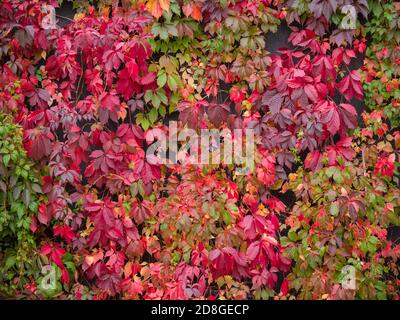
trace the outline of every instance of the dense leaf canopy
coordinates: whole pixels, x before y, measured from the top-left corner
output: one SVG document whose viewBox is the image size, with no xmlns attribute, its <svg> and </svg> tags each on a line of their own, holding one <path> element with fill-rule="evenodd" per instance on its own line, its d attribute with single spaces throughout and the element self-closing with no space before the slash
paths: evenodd
<svg viewBox="0 0 400 320">
<path fill-rule="evenodd" d="M 400 293 L 398 233 L 400 206 L 399 176 L 400 120 L 400 3 L 395 1 L 339 0 L 71 0 L 75 13 L 74 19 L 58 16 L 58 8 L 69 1 L 2 0 L 0 16 L 0 295 L 25 298 L 98 299 L 400 299 Z M 170 133 L 169 121 L 177 120 L 177 131 L 209 129 L 252 129 L 255 133 L 255 168 L 245 174 L 237 174 L 237 164 L 156 163 L 146 158 L 146 151 L 161 135 Z M 290 29 L 286 47 L 269 53 L 265 45 L 282 24 Z M 42 267 L 50 265 L 55 271 L 55 286 L 48 289 Z M 354 270 L 355 287 L 345 286 L 343 269 L 350 267 Z M 185 152 L 179 155 L 187 160 L 191 154 Z"/>
</svg>

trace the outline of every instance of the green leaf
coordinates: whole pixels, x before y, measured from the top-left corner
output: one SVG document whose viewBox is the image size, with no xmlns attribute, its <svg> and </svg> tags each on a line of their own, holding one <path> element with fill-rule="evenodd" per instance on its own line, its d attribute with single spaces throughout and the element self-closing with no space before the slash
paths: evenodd
<svg viewBox="0 0 400 320">
<path fill-rule="evenodd" d="M 6 168 L 8 165 L 10 160 L 10 156 L 11 155 L 7 154 L 3 156 L 3 162 Z"/>
<path fill-rule="evenodd" d="M 379 239 L 378 238 L 374 236 L 370 236 L 369 238 L 369 242 L 373 244 L 377 244 L 379 241 Z"/>
<path fill-rule="evenodd" d="M 19 185 L 15 187 L 13 191 L 13 199 L 16 200 L 19 198 L 22 190 L 22 186 L 20 185 Z"/>
<path fill-rule="evenodd" d="M 140 114 L 137 114 L 136 119 L 136 123 L 137 125 L 141 125 L 142 120 L 143 122 L 143 117 L 144 117 L 142 113 L 138 113 Z"/>
<path fill-rule="evenodd" d="M 165 106 L 161 105 L 158 110 L 158 112 L 162 118 L 163 117 L 166 115 L 166 110 Z"/>
<path fill-rule="evenodd" d="M 334 167 L 328 167 L 330 168 L 326 169 L 326 171 L 325 171 L 328 178 L 332 177 L 334 175 L 336 168 Z"/>
<path fill-rule="evenodd" d="M 164 27 L 161 27 L 159 33 L 160 39 L 165 40 L 169 39 L 168 38 L 168 29 Z"/>
<path fill-rule="evenodd" d="M 334 181 L 340 184 L 343 182 L 343 178 L 340 171 L 338 170 L 337 169 L 334 173 L 333 177 Z"/>
<path fill-rule="evenodd" d="M 165 96 L 165 91 L 162 89 L 161 89 L 157 91 L 157 94 L 160 99 L 162 103 L 167 104 L 168 104 L 168 99 L 166 95 Z"/>
<path fill-rule="evenodd" d="M 166 27 L 167 25 L 168 32 L 169 34 L 175 37 L 178 37 L 178 31 L 175 25 L 173 24 L 167 24 Z"/>
<path fill-rule="evenodd" d="M 149 120 L 147 118 L 143 118 L 142 122 L 141 123 L 142 128 L 146 131 L 149 127 L 150 125 Z"/>
<path fill-rule="evenodd" d="M 175 92 L 174 91 L 170 97 L 170 100 L 171 104 L 175 106 L 179 103 L 180 95 L 177 93 Z"/>
<path fill-rule="evenodd" d="M 153 94 L 152 90 L 147 90 L 144 96 L 145 102 L 148 103 L 152 100 Z"/>
<path fill-rule="evenodd" d="M 138 181 L 138 188 L 139 194 L 143 197 L 145 193 L 144 188 L 143 182 L 141 181 L 142 180 Z"/>
<path fill-rule="evenodd" d="M 9 269 L 13 267 L 16 263 L 16 256 L 12 255 L 10 256 L 6 259 L 6 264 L 5 262 L 6 269 Z"/>
<path fill-rule="evenodd" d="M 330 206 L 330 213 L 331 215 L 336 217 L 339 213 L 339 209 L 338 204 L 334 202 L 334 204 L 333 202 Z"/>
<path fill-rule="evenodd" d="M 157 83 L 159 87 L 163 87 L 166 83 L 167 79 L 165 71 L 163 72 L 158 74 L 157 81 Z"/>
<path fill-rule="evenodd" d="M 172 77 L 174 76 L 169 76 L 168 79 L 168 84 L 169 88 L 173 91 L 176 91 L 177 89 L 177 84 L 174 78 Z"/>
<path fill-rule="evenodd" d="M 161 101 L 158 95 L 159 94 L 154 94 L 156 95 L 153 95 L 152 99 L 152 103 L 154 107 L 158 109 L 160 105 Z"/>
<path fill-rule="evenodd" d="M 36 183 L 33 183 L 32 186 L 33 191 L 35 191 L 37 193 L 42 193 L 42 191 L 41 186 Z"/>
<path fill-rule="evenodd" d="M 157 109 L 153 108 L 152 108 L 148 114 L 148 117 L 150 121 L 152 124 L 157 120 L 158 116 L 158 114 Z"/>
<path fill-rule="evenodd" d="M 23 200 L 25 205 L 28 206 L 29 206 L 30 201 L 31 197 L 31 193 L 29 189 L 25 188 L 23 192 Z"/>
<path fill-rule="evenodd" d="M 223 220 L 226 225 L 230 225 L 232 220 L 231 214 L 227 211 L 224 210 L 223 213 Z"/>
<path fill-rule="evenodd" d="M 295 231 L 291 230 L 290 232 L 289 230 L 288 237 L 289 239 L 294 242 L 297 241 L 297 233 Z"/>
</svg>

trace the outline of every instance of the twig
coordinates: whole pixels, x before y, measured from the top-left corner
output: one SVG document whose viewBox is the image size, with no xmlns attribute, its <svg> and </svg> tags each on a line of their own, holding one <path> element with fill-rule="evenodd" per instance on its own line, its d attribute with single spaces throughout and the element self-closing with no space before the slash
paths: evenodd
<svg viewBox="0 0 400 320">
<path fill-rule="evenodd" d="M 81 83 L 83 76 L 83 70 L 82 68 L 78 83 L 76 90 L 77 94 L 76 95 L 75 104 L 77 104 L 78 100 L 79 100 L 82 93 L 81 90 Z M 80 53 L 80 59 L 81 65 L 83 68 L 82 55 L 82 50 Z M 82 89 L 83 91 L 83 86 Z"/>
<path fill-rule="evenodd" d="M 365 156 L 364 151 L 365 153 L 365 146 L 362 150 L 362 157 L 363 169 L 363 173 L 365 177 L 366 175 L 366 167 L 365 160 Z"/>
<path fill-rule="evenodd" d="M 59 15 L 56 15 L 57 18 L 59 18 L 67 20 L 73 23 L 75 22 L 73 19 Z"/>
</svg>

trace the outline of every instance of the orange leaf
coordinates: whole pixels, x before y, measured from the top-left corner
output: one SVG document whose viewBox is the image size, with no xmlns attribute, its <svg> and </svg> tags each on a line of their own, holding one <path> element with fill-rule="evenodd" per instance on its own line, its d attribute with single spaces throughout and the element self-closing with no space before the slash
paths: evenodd
<svg viewBox="0 0 400 320">
<path fill-rule="evenodd" d="M 157 19 L 161 17 L 162 13 L 163 10 L 168 11 L 169 9 L 169 0 L 149 0 L 148 2 L 147 0 L 146 6 L 150 13 Z"/>
<path fill-rule="evenodd" d="M 129 262 L 124 266 L 124 272 L 125 278 L 128 278 L 131 274 L 132 276 L 133 271 L 132 264 L 133 263 Z"/>
<path fill-rule="evenodd" d="M 192 10 L 191 14 L 192 18 L 198 21 L 202 20 L 202 16 L 201 9 L 200 7 L 194 4 L 192 6 Z"/>
<path fill-rule="evenodd" d="M 159 3 L 162 9 L 166 11 L 170 10 L 169 9 L 169 5 L 170 6 L 169 0 L 159 0 Z"/>
</svg>

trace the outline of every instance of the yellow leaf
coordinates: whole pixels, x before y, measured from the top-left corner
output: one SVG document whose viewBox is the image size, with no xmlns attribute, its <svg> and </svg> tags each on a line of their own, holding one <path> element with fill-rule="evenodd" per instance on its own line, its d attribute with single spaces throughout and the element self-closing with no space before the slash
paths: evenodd
<svg viewBox="0 0 400 320">
<path fill-rule="evenodd" d="M 396 134 L 395 137 L 395 147 L 396 149 L 400 148 L 400 134 Z"/>
<path fill-rule="evenodd" d="M 124 273 L 126 279 L 128 277 L 132 274 L 133 270 L 133 266 L 131 262 L 129 262 L 125 265 L 124 269 Z"/>
<path fill-rule="evenodd" d="M 148 2 L 147 0 L 146 6 L 150 13 L 157 19 L 161 17 L 162 13 L 163 10 L 168 11 L 169 9 L 169 0 L 149 0 Z"/>
<path fill-rule="evenodd" d="M 169 0 L 159 0 L 159 3 L 162 9 L 166 11 L 170 10 L 169 9 L 169 5 L 170 6 Z"/>
<path fill-rule="evenodd" d="M 224 279 L 225 279 L 225 283 L 226 283 L 228 288 L 231 288 L 234 282 L 232 277 L 230 276 L 225 276 Z"/>
<path fill-rule="evenodd" d="M 90 267 L 94 261 L 94 257 L 93 256 L 89 256 L 89 255 L 85 257 L 85 261 Z"/>
<path fill-rule="evenodd" d="M 278 179 L 280 180 L 276 180 L 278 181 L 272 186 L 271 187 L 272 190 L 277 190 L 281 189 L 284 182 L 284 180 L 282 179 Z"/>
</svg>

